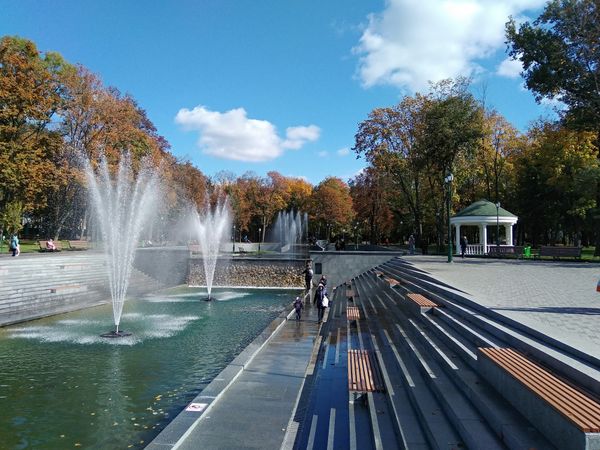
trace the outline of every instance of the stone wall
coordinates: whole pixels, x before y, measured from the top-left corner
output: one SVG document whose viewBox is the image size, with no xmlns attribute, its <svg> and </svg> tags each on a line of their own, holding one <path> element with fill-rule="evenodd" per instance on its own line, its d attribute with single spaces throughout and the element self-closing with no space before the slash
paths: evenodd
<svg viewBox="0 0 600 450">
<path fill-rule="evenodd" d="M 304 277 L 301 273 L 304 269 L 305 260 L 292 260 L 257 258 L 246 258 L 242 259 L 224 259 L 218 261 L 212 286 L 243 286 L 266 287 L 304 287 Z M 189 264 L 189 273 L 188 284 L 196 286 L 206 286 L 202 258 L 191 258 Z"/>
<path fill-rule="evenodd" d="M 328 286 L 336 286 L 376 266 L 384 263 L 393 258 L 401 255 L 401 252 L 383 251 L 385 252 L 366 251 L 362 252 L 348 251 L 311 251 L 310 256 L 313 262 L 313 268 L 315 271 L 315 280 L 319 279 L 321 275 L 325 275 L 328 280 Z M 318 267 L 322 270 L 319 273 Z"/>
</svg>

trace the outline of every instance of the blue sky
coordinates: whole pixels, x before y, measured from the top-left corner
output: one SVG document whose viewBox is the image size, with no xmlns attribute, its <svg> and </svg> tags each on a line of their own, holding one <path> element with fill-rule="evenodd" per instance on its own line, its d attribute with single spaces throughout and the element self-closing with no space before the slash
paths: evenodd
<svg viewBox="0 0 600 450">
<path fill-rule="evenodd" d="M 173 154 L 190 160 L 209 177 L 223 169 L 239 174 L 250 170 L 262 175 L 273 169 L 287 176 L 301 176 L 316 184 L 330 174 L 348 180 L 366 164 L 351 152 L 358 123 L 375 107 L 392 106 L 404 95 L 426 90 L 428 81 L 461 75 L 474 77 L 473 93 L 479 98 L 485 92 L 486 105 L 494 107 L 522 131 L 537 117 L 552 115 L 549 106 L 536 105 L 531 94 L 523 89 L 517 66 L 506 60 L 503 28 L 509 14 L 519 18 L 538 16 L 544 0 L 393 0 L 385 1 L 243 0 L 162 1 L 106 0 L 99 1 L 61 0 L 0 0 L 0 35 L 19 35 L 33 40 L 41 51 L 58 51 L 71 63 L 81 63 L 100 76 L 104 82 L 132 95 L 171 144 Z"/>
</svg>

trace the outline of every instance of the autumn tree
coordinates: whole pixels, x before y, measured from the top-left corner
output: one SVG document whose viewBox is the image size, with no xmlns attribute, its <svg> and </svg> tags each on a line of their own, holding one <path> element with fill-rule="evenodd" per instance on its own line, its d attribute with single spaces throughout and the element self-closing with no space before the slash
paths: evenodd
<svg viewBox="0 0 600 450">
<path fill-rule="evenodd" d="M 382 236 L 390 237 L 393 231 L 394 217 L 391 207 L 392 188 L 387 175 L 373 167 L 368 167 L 349 182 L 350 192 L 353 200 L 353 204 L 357 224 L 368 223 L 368 229 L 369 241 L 374 244 L 379 242 Z"/>
<path fill-rule="evenodd" d="M 495 111 L 487 111 L 484 118 L 483 131 L 483 141 L 478 150 L 477 164 L 481 171 L 483 184 L 482 188 L 486 198 L 496 202 L 507 197 L 507 182 L 510 178 L 510 172 L 512 168 L 511 157 L 522 147 L 523 141 L 518 131 L 501 115 Z"/>
<path fill-rule="evenodd" d="M 324 230 L 328 232 L 338 232 L 351 228 L 354 216 L 353 203 L 349 186 L 339 178 L 335 177 L 328 177 L 316 186 L 311 197 L 310 204 L 309 214 L 311 221 L 314 221 L 313 229 Z"/>
<path fill-rule="evenodd" d="M 430 101 L 425 96 L 417 94 L 413 97 L 405 97 L 397 106 L 385 108 L 378 108 L 372 111 L 367 119 L 359 124 L 358 131 L 355 136 L 355 143 L 353 150 L 360 156 L 365 156 L 368 162 L 372 164 L 374 170 L 388 174 L 395 190 L 401 195 L 404 203 L 410 211 L 413 225 L 419 240 L 422 233 L 422 189 L 423 175 L 422 170 L 424 163 L 420 150 L 419 143 L 422 139 L 423 121 L 424 112 Z"/>
<path fill-rule="evenodd" d="M 49 52 L 44 54 L 40 53 L 33 42 L 21 38 L 8 36 L 0 39 L 0 209 L 15 209 L 19 204 L 23 213 L 32 211 L 37 207 L 46 205 L 48 192 L 52 190 L 59 177 L 52 163 L 52 158 L 61 145 L 60 135 L 49 125 L 63 104 L 63 90 L 60 81 L 61 76 L 68 66 L 58 54 Z"/>
</svg>

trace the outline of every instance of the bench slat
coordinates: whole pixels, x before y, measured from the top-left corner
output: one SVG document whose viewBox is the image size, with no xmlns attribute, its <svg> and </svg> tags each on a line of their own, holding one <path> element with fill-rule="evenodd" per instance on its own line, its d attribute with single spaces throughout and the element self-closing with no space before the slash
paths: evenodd
<svg viewBox="0 0 600 450">
<path fill-rule="evenodd" d="M 363 350 L 355 350 L 348 350 L 348 364 L 349 390 L 364 392 L 383 392 L 385 389 L 380 369 L 376 359 L 371 351 Z"/>
<path fill-rule="evenodd" d="M 438 307 L 439 305 L 428 299 L 421 294 L 411 293 L 406 294 L 407 298 L 422 307 Z"/>
<path fill-rule="evenodd" d="M 600 426 L 600 406 L 582 393 L 530 361 L 518 353 L 511 350 L 509 362 L 517 365 L 532 378 L 531 383 L 526 384 L 535 392 L 547 399 L 551 399 L 551 403 L 560 411 L 560 408 L 564 409 L 564 413 L 575 422 L 581 422 L 582 426 L 586 425 L 592 428 Z M 540 384 L 533 384 L 534 378 Z M 580 428 L 584 431 L 590 432 L 591 430 Z"/>
<path fill-rule="evenodd" d="M 480 348 L 482 353 L 509 373 L 516 379 L 546 401 L 558 412 L 569 419 L 582 431 L 595 433 L 600 432 L 600 404 L 596 401 L 523 356 L 515 350 L 504 348 Z"/>
<path fill-rule="evenodd" d="M 359 320 L 360 318 L 360 311 L 358 307 L 348 306 L 347 309 L 347 319 L 350 320 Z"/>
<path fill-rule="evenodd" d="M 578 423 L 583 431 L 587 432 L 592 431 L 589 427 L 593 427 L 593 421 L 589 422 L 590 417 L 585 414 L 587 412 L 580 407 L 573 405 L 573 401 L 576 400 L 584 402 L 582 398 L 573 398 L 572 393 L 566 388 L 569 386 L 555 379 L 548 373 L 540 373 L 538 368 L 532 367 L 526 362 L 511 356 L 505 357 L 507 355 L 498 355 L 497 359 L 503 362 L 502 366 L 510 373 L 543 398 L 565 416 L 569 417 L 572 421 Z M 514 369 L 516 365 L 519 370 L 511 370 L 511 365 Z M 569 399 L 569 402 L 565 402 L 565 398 Z M 530 378 L 521 380 L 524 377 Z"/>
</svg>

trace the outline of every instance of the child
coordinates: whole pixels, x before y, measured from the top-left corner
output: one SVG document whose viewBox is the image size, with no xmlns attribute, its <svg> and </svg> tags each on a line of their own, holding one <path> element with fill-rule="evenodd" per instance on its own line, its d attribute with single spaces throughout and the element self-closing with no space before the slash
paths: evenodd
<svg viewBox="0 0 600 450">
<path fill-rule="evenodd" d="M 303 303 L 301 297 L 297 296 L 293 304 L 296 314 L 296 320 L 299 321 L 301 320 L 301 313 L 304 306 L 303 307 Z"/>
</svg>

